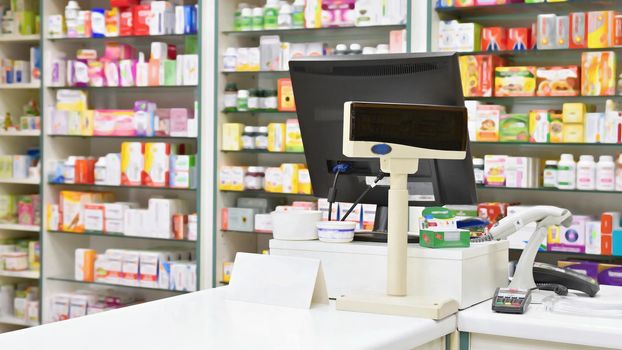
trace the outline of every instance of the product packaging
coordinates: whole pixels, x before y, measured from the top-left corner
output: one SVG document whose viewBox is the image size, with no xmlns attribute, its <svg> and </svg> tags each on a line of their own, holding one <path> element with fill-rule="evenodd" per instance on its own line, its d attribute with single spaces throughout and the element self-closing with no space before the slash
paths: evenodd
<svg viewBox="0 0 622 350">
<path fill-rule="evenodd" d="M 495 68 L 495 96 L 532 96 L 535 94 L 536 82 L 536 67 L 527 66 L 523 67 L 517 67 L 499 67 Z"/>
<path fill-rule="evenodd" d="M 587 96 L 606 96 L 615 95 L 616 77 L 616 57 L 615 52 L 609 51 L 601 52 L 584 52 L 582 55 L 582 69 L 581 73 L 582 81 L 582 95 Z"/>
<path fill-rule="evenodd" d="M 536 70 L 537 96 L 577 96 L 580 90 L 579 69 L 577 66 L 568 66 L 566 67 L 538 67 Z"/>
<path fill-rule="evenodd" d="M 499 131 L 499 142 L 529 142 L 529 116 L 526 114 L 506 114 L 501 116 Z"/>
</svg>

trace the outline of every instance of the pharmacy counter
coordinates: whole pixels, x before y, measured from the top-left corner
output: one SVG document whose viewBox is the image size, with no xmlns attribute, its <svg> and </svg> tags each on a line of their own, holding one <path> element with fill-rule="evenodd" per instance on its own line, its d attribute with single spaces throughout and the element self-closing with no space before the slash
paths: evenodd
<svg viewBox="0 0 622 350">
<path fill-rule="evenodd" d="M 583 316 L 555 313 L 545 310 L 544 304 L 533 304 L 542 300 L 542 296 L 549 292 L 538 292 L 534 297 L 534 301 L 524 315 L 515 315 L 494 313 L 491 309 L 491 301 L 487 301 L 471 308 L 460 312 L 458 318 L 458 327 L 461 334 L 461 350 L 498 349 L 510 350 L 527 349 L 567 350 L 604 349 L 622 349 L 622 319 L 592 317 L 588 313 Z M 622 304 L 622 287 L 601 286 L 601 290 L 595 298 L 605 302 L 610 301 L 618 305 Z"/>
<path fill-rule="evenodd" d="M 37 349 L 90 350 L 137 349 L 162 350 L 185 349 L 387 349 L 445 349 L 445 337 L 456 331 L 456 315 L 440 321 L 414 318 L 336 311 L 333 304 L 316 306 L 305 310 L 229 301 L 225 300 L 227 288 L 219 288 L 161 300 L 117 310 L 0 335 L 0 349 L 23 350 Z"/>
</svg>

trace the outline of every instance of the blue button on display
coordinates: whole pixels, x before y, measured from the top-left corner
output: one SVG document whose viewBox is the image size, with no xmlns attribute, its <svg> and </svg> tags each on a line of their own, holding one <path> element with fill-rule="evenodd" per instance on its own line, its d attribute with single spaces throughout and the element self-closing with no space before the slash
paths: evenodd
<svg viewBox="0 0 622 350">
<path fill-rule="evenodd" d="M 371 150 L 374 154 L 383 155 L 389 154 L 392 150 L 391 146 L 390 146 L 386 144 L 377 144 L 373 146 L 372 146 Z"/>
</svg>

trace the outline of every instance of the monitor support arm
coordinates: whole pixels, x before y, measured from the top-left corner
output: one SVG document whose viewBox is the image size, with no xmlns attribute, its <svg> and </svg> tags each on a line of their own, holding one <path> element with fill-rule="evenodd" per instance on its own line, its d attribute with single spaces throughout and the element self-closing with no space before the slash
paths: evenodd
<svg viewBox="0 0 622 350">
<path fill-rule="evenodd" d="M 386 173 L 390 174 L 390 187 L 388 195 L 389 210 L 388 217 L 388 229 L 387 248 L 388 252 L 387 275 L 387 294 L 393 296 L 403 296 L 407 295 L 407 275 L 408 207 L 409 195 L 407 187 L 408 174 L 413 174 L 417 172 L 419 160 L 381 157 L 381 170 Z"/>
</svg>

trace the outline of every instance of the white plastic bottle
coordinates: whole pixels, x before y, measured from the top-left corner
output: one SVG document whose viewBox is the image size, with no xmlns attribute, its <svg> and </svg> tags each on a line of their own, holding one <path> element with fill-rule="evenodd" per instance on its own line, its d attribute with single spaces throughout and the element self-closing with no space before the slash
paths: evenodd
<svg viewBox="0 0 622 350">
<path fill-rule="evenodd" d="M 599 157 L 599 161 L 597 165 L 596 176 L 596 189 L 600 191 L 613 191 L 615 188 L 615 171 L 616 167 L 612 156 L 604 155 Z"/>
<path fill-rule="evenodd" d="M 292 21 L 292 6 L 286 3 L 285 3 L 283 4 L 282 4 L 279 11 L 277 21 L 279 30 L 280 29 L 291 29 L 293 24 Z"/>
<path fill-rule="evenodd" d="M 581 155 L 578 163 L 577 164 L 577 181 L 576 185 L 579 190 L 596 190 L 596 164 L 592 155 Z"/>
<path fill-rule="evenodd" d="M 562 154 L 559 163 L 558 161 L 557 184 L 558 189 L 563 190 L 574 190 L 576 187 L 576 164 L 572 154 Z"/>
<path fill-rule="evenodd" d="M 72 37 L 77 37 L 78 18 L 78 14 L 80 10 L 80 7 L 77 1 L 68 1 L 68 2 L 65 8 L 65 17 L 67 32 L 67 36 Z"/>
<path fill-rule="evenodd" d="M 616 175 L 615 186 L 615 190 L 618 191 L 622 191 L 622 154 L 620 154 L 617 160 L 616 165 L 616 169 L 615 173 Z"/>
<path fill-rule="evenodd" d="M 138 61 L 136 65 L 136 86 L 142 87 L 144 86 L 148 86 L 149 84 L 148 75 L 149 77 L 149 65 L 146 61 L 145 63 L 145 58 L 144 53 L 140 52 Z"/>
</svg>

